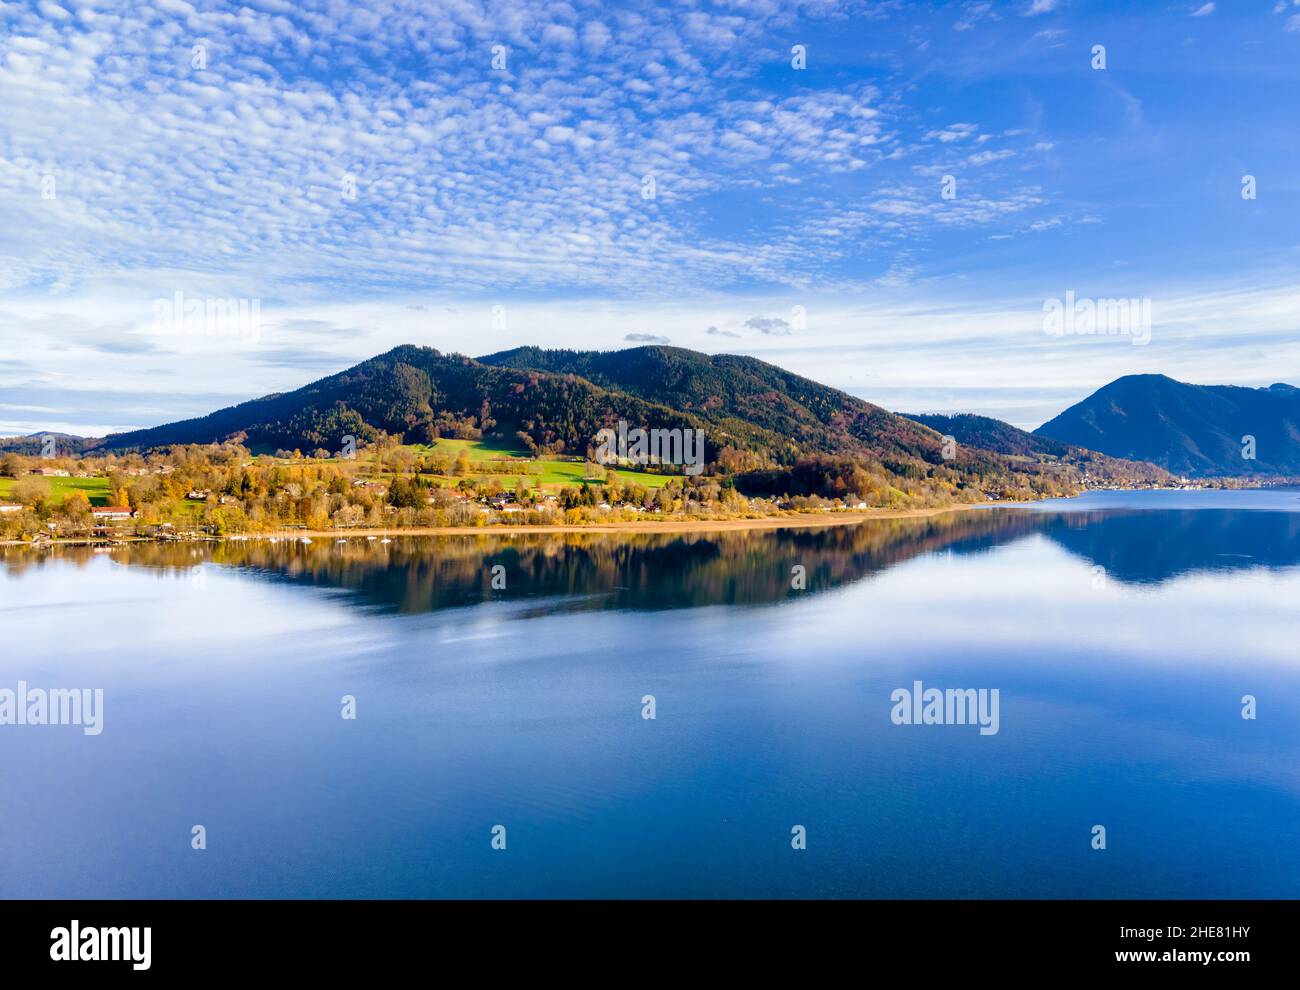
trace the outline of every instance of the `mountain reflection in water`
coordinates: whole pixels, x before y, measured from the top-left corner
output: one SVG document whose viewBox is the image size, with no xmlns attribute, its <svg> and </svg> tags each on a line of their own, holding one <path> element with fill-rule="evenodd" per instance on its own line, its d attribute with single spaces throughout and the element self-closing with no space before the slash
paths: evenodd
<svg viewBox="0 0 1300 990">
<path fill-rule="evenodd" d="M 186 572 L 207 564 L 248 570 L 267 580 L 349 592 L 342 600 L 367 608 L 410 615 L 502 599 L 517 603 L 512 617 L 590 610 L 657 610 L 719 605 L 767 605 L 797 596 L 835 590 L 917 557 L 940 552 L 968 555 L 1036 536 L 1044 537 L 1125 584 L 1159 584 L 1193 572 L 1288 568 L 1300 562 L 1300 511 L 1183 510 L 1126 508 L 1083 511 L 1001 508 L 917 518 L 882 519 L 849 526 L 663 534 L 627 533 L 493 535 L 479 532 L 446 537 L 399 537 L 386 544 L 360 536 L 305 544 L 259 540 L 220 543 L 141 543 L 113 548 L 111 559 L 130 566 Z M 2 559 L 11 572 L 41 565 L 48 556 L 12 549 Z M 105 551 L 70 547 L 56 551 L 62 560 L 91 560 Z M 802 567 L 806 589 L 794 588 L 794 567 Z"/>
</svg>

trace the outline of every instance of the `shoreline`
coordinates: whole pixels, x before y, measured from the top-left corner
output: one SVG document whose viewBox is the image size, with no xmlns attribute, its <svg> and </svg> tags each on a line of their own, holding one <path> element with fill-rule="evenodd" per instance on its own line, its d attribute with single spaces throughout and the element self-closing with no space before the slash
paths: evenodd
<svg viewBox="0 0 1300 990">
<path fill-rule="evenodd" d="M 522 524 L 496 524 L 481 526 L 416 527 L 391 529 L 317 530 L 286 530 L 257 534 L 232 534 L 218 539 L 225 541 L 308 538 L 315 539 L 362 539 L 370 537 L 488 535 L 517 535 L 533 533 L 564 534 L 591 532 L 604 533 L 659 533 L 821 527 L 857 524 L 873 520 L 919 518 L 964 510 L 1012 503 L 988 501 L 918 509 L 882 510 L 859 510 L 813 515 L 707 520 L 696 519 L 626 520 L 604 523 L 528 525 Z"/>
<path fill-rule="evenodd" d="M 220 536 L 201 534 L 189 539 L 161 540 L 155 537 L 126 536 L 103 538 L 85 538 L 39 544 L 15 540 L 0 541 L 0 546 L 106 546 L 115 544 L 145 542 L 240 542 L 269 540 L 326 539 L 365 540 L 369 537 L 382 538 L 444 536 L 474 536 L 595 533 L 607 534 L 630 533 L 675 533 L 812 528 L 852 525 L 878 520 L 922 518 L 949 513 L 996 506 L 1013 506 L 1021 503 L 983 501 L 946 506 L 908 509 L 853 510 L 833 513 L 708 520 L 701 519 L 625 520 L 603 523 L 529 525 L 521 524 L 496 524 L 481 526 L 463 526 L 310 530 L 278 530 L 259 533 L 239 533 Z"/>
<path fill-rule="evenodd" d="M 639 519 L 573 524 L 491 524 L 480 526 L 330 529 L 323 530 L 283 529 L 257 533 L 235 533 L 222 536 L 198 533 L 167 539 L 151 536 L 123 535 L 111 537 L 81 537 L 41 543 L 19 540 L 0 540 L 0 548 L 19 547 L 64 547 L 75 546 L 108 547 L 132 543 L 214 543 L 277 540 L 292 541 L 297 539 L 363 541 L 372 538 L 473 536 L 512 536 L 532 534 L 568 535 L 587 532 L 603 534 L 636 533 L 698 533 L 797 528 L 825 528 L 863 524 L 876 520 L 916 519 L 978 509 L 1031 507 L 1052 500 L 1067 501 L 1095 491 L 1110 491 L 1114 489 L 1096 489 L 1071 496 L 1057 496 L 1052 499 L 1022 501 L 986 500 L 912 509 L 873 509 L 746 518 L 702 519 L 687 517 L 651 520 Z M 1278 486 L 1265 485 L 1245 490 L 1267 490 Z M 1131 491 L 1161 491 L 1166 489 L 1138 488 Z"/>
</svg>

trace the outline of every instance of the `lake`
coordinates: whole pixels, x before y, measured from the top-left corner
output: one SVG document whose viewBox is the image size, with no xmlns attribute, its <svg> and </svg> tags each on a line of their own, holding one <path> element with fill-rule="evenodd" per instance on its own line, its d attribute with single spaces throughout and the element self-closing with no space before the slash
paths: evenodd
<svg viewBox="0 0 1300 990">
<path fill-rule="evenodd" d="M 1096 493 L 1077 499 L 832 528 L 672 535 L 548 535 L 185 545 L 0 550 L 0 687 L 103 689 L 101 732 L 73 725 L 0 725 L 0 897 L 270 897 L 1297 898 L 1300 886 L 1300 491 L 1273 491 Z M 897 724 L 896 691 L 997 690 L 996 732 L 968 724 Z"/>
</svg>

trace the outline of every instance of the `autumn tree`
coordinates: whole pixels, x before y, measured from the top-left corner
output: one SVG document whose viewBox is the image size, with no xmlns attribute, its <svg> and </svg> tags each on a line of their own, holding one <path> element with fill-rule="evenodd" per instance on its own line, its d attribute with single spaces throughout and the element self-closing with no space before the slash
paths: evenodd
<svg viewBox="0 0 1300 990">
<path fill-rule="evenodd" d="M 10 497 L 16 502 L 33 507 L 42 512 L 51 498 L 51 484 L 47 479 L 37 476 L 27 476 L 19 479 L 13 487 Z"/>
</svg>

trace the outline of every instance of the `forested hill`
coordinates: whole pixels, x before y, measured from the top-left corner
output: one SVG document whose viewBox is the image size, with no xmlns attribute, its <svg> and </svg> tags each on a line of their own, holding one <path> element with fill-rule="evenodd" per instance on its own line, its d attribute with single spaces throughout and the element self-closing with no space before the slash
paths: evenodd
<svg viewBox="0 0 1300 990">
<path fill-rule="evenodd" d="M 204 417 L 108 437 L 104 444 L 113 449 L 153 447 L 181 443 L 206 443 L 237 439 L 249 444 L 308 451 L 320 448 L 337 451 L 346 435 L 369 441 L 382 433 L 400 436 L 407 442 L 425 442 L 440 436 L 474 436 L 503 429 L 522 434 L 520 442 L 537 449 L 581 451 L 608 421 L 622 417 L 667 428 L 703 427 L 702 420 L 661 405 L 607 390 L 579 378 L 492 367 L 463 356 L 412 345 L 404 345 L 292 392 L 273 394 L 221 410 Z"/>
<path fill-rule="evenodd" d="M 971 414 L 904 414 L 946 436 L 951 436 L 959 443 L 1015 458 L 1053 461 L 1076 467 L 1088 480 L 1104 482 L 1117 481 L 1148 483 L 1167 483 L 1174 479 L 1165 469 L 1150 463 L 1119 458 L 1028 432 L 995 418 Z"/>
<path fill-rule="evenodd" d="M 345 434 L 368 440 L 382 431 L 416 443 L 440 435 L 467 435 L 473 431 L 521 433 L 527 446 L 548 451 L 584 452 L 600 429 L 623 419 L 634 425 L 703 428 L 713 450 L 729 445 L 781 463 L 809 454 L 870 456 L 881 459 L 940 460 L 940 439 L 933 431 L 849 395 L 751 358 L 706 355 L 675 348 L 645 347 L 610 353 L 547 351 L 529 348 L 476 360 L 408 344 L 292 392 L 269 395 L 195 419 L 109 437 L 105 445 L 116 449 L 241 439 L 249 443 L 297 449 L 336 448 Z"/>
<path fill-rule="evenodd" d="M 504 437 L 530 454 L 591 456 L 599 431 L 625 420 L 630 427 L 702 429 L 708 463 L 759 490 L 826 493 L 867 492 L 886 502 L 918 498 L 1028 497 L 1077 490 L 1082 471 L 1051 457 L 1011 457 L 971 442 L 945 452 L 943 436 L 926 425 L 759 360 L 741 356 L 703 354 L 679 348 L 640 347 L 614 352 L 548 351 L 527 347 L 476 359 L 413 345 L 404 345 L 291 392 L 268 395 L 198 418 L 107 437 L 103 448 L 117 450 L 235 441 L 257 448 L 337 452 L 348 435 L 364 442 L 386 435 L 414 444 L 444 438 Z"/>
<path fill-rule="evenodd" d="M 906 417 L 926 425 L 942 434 L 953 436 L 958 442 L 1003 454 L 1016 455 L 1044 455 L 1060 457 L 1068 455 L 1070 444 L 1029 433 L 995 418 L 971 414 L 919 414 L 903 413 Z"/>
<path fill-rule="evenodd" d="M 878 458 L 913 457 L 929 459 L 939 454 L 941 440 L 932 431 L 871 403 L 751 357 L 735 355 L 710 355 L 682 348 L 647 346 L 607 352 L 554 350 L 526 347 L 480 357 L 482 364 L 579 376 L 600 386 L 664 404 L 702 418 L 730 436 L 774 450 L 786 445 L 794 453 L 869 454 Z"/>
</svg>

